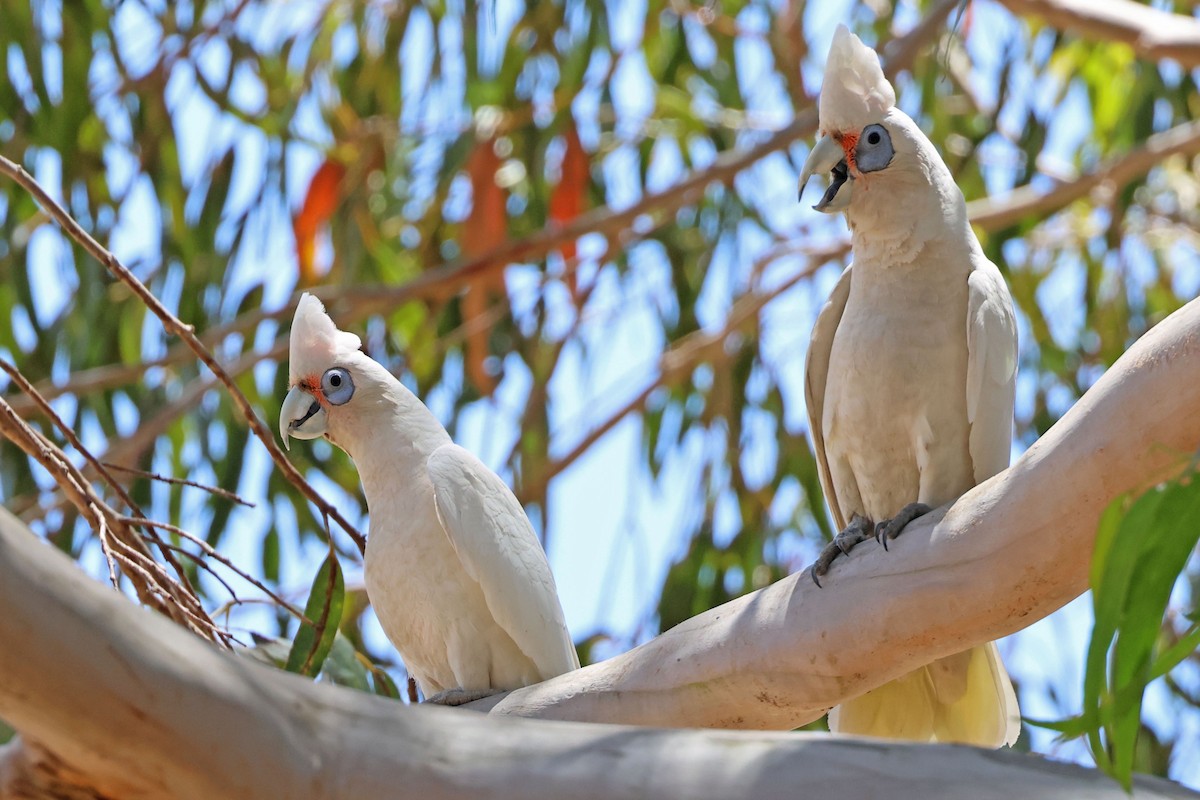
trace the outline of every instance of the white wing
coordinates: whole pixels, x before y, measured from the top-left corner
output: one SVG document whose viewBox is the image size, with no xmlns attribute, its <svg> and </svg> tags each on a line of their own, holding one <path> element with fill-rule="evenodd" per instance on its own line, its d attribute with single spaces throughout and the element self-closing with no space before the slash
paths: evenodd
<svg viewBox="0 0 1200 800">
<path fill-rule="evenodd" d="M 968 280 L 969 292 L 967 321 L 968 353 L 967 382 L 967 409 L 970 428 L 969 450 L 973 465 L 975 482 L 979 483 L 1005 469 L 1009 465 L 1017 362 L 1017 331 L 1011 296 L 997 268 L 984 259 L 981 265 L 971 272 Z"/>
<path fill-rule="evenodd" d="M 847 522 L 838 500 L 832 481 L 825 451 L 823 428 L 823 414 L 830 359 L 834 337 L 846 306 L 851 284 L 851 267 L 846 267 L 817 318 L 810 339 L 805 368 L 805 396 L 809 425 L 809 431 L 823 491 L 838 531 L 843 529 Z"/>
<path fill-rule="evenodd" d="M 490 613 L 526 656 L 533 661 L 544 679 L 578 668 L 578 658 L 568 632 L 548 561 L 521 505 L 506 484 L 472 454 L 456 444 L 441 445 L 428 459 L 427 470 L 434 489 L 438 517 L 467 574 L 480 584 Z"/>
</svg>

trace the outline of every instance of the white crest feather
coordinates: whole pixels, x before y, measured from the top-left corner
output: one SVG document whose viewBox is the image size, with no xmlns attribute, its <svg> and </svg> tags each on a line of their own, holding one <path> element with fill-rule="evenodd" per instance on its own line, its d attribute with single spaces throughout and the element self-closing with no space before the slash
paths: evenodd
<svg viewBox="0 0 1200 800">
<path fill-rule="evenodd" d="M 895 91 L 884 76 L 878 56 L 844 25 L 839 25 L 835 32 L 828 56 L 819 103 L 819 122 L 821 130 L 826 133 L 858 132 L 867 124 L 880 122 L 888 110 L 895 105 Z"/>
<path fill-rule="evenodd" d="M 306 292 L 302 296 L 296 309 L 290 334 L 289 357 L 289 385 L 294 385 L 304 376 L 319 375 L 332 366 L 340 359 L 359 350 L 361 342 L 357 335 L 339 330 L 325 311 L 323 304 L 314 296 Z"/>
</svg>

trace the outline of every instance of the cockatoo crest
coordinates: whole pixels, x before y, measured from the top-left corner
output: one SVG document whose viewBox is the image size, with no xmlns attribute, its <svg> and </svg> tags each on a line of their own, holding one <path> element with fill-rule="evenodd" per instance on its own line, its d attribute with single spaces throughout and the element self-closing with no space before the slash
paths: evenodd
<svg viewBox="0 0 1200 800">
<path fill-rule="evenodd" d="M 834 35 L 827 59 L 819 103 L 819 126 L 825 134 L 838 134 L 848 131 L 858 131 L 868 124 L 880 122 L 896 100 L 894 89 L 884 76 L 878 56 L 844 25 L 839 25 Z"/>
<path fill-rule="evenodd" d="M 362 344 L 359 337 L 354 334 L 339 330 L 326 312 L 320 300 L 308 293 L 303 293 L 296 310 L 290 335 L 289 382 L 294 385 L 306 376 L 319 375 L 348 355 L 357 352 Z"/>
</svg>

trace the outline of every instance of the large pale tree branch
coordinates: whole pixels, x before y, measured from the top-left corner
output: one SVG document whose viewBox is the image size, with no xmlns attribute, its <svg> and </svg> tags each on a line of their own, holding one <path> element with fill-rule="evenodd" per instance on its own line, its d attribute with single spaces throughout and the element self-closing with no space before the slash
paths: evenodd
<svg viewBox="0 0 1200 800">
<path fill-rule="evenodd" d="M 1165 11 L 1131 0 L 999 0 L 1014 14 L 1039 17 L 1051 26 L 1095 40 L 1123 42 L 1130 45 L 1140 56 L 1150 59 L 1172 59 L 1189 69 L 1200 66 L 1200 19 Z"/>
<path fill-rule="evenodd" d="M 1085 590 L 1096 528 L 1104 507 L 1119 494 L 1146 486 L 1181 468 L 1200 446 L 1200 300 L 1194 300 L 1142 337 L 1061 420 L 1009 469 L 909 527 L 888 553 L 871 541 L 836 563 L 821 590 L 805 571 L 688 620 L 646 644 L 610 660 L 475 705 L 502 714 L 667 726 L 791 729 L 821 716 L 828 708 L 938 658 L 1016 632 L 1080 595 Z"/>
<path fill-rule="evenodd" d="M 0 713 L 22 736 L 0 753 L 0 797 L 532 797 L 672 797 L 783 796 L 803 785 L 855 797 L 1117 796 L 1117 787 L 1085 772 L 1007 753 L 756 734 L 673 732 L 512 719 L 519 715 L 663 725 L 790 728 L 821 714 L 827 707 L 940 656 L 1017 630 L 1058 608 L 1083 590 L 1098 515 L 1111 498 L 1177 471 L 1200 441 L 1200 304 L 1197 299 L 1149 331 L 1017 464 L 905 532 L 888 554 L 869 544 L 835 565 L 823 590 L 801 573 L 692 619 L 630 653 L 504 697 L 488 717 L 439 708 L 409 708 L 362 694 L 314 684 L 219 651 L 94 582 L 6 513 L 0 516 Z M 1188 796 L 1168 783 L 1142 783 L 1145 796 Z"/>
<path fill-rule="evenodd" d="M 11 515 L 0 509 L 0 715 L 21 733 L 0 751 L 0 799 L 45 800 L 49 798 L 227 800 L 330 798 L 564 798 L 618 800 L 649 797 L 700 800 L 735 797 L 958 798 L 1009 800 L 1013 797 L 1118 799 L 1126 797 L 1118 785 L 1094 771 L 1011 752 L 852 740 L 819 735 L 669 730 L 484 716 L 454 709 L 406 706 L 362 693 L 315 683 L 212 648 L 182 629 L 90 579 L 58 551 L 40 541 Z M 1135 795 L 1142 798 L 1194 798 L 1198 796 L 1165 780 L 1138 778 Z"/>
</svg>

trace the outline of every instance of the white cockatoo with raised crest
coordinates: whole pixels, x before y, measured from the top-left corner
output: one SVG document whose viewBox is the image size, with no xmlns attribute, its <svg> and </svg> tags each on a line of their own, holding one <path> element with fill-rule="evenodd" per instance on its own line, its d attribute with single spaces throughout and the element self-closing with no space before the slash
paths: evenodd
<svg viewBox="0 0 1200 800">
<path fill-rule="evenodd" d="M 429 409 L 385 368 L 360 351 L 360 338 L 337 328 L 317 298 L 305 292 L 298 303 L 290 335 L 289 391 L 280 411 L 280 433 L 283 440 L 325 438 L 347 452 L 357 466 L 371 517 L 364 563 L 366 589 L 381 626 L 427 698 L 452 705 L 535 683 L 580 667 L 568 632 L 549 564 L 523 508 L 503 480 L 453 440 Z"/>
<path fill-rule="evenodd" d="M 1017 356 L 1016 322 L 1011 298 L 999 270 L 986 258 L 970 226 L 962 194 L 936 150 L 914 121 L 895 106 L 895 92 L 884 75 L 877 55 L 844 26 L 838 26 L 830 49 L 819 102 L 819 136 L 801 171 L 800 190 L 814 174 L 830 173 L 830 185 L 814 208 L 825 213 L 844 212 L 852 234 L 853 264 L 845 270 L 815 322 L 806 365 L 805 395 L 812 441 L 824 494 L 840 531 L 811 569 L 819 585 L 835 558 L 871 536 L 887 545 L 912 519 L 953 500 L 1009 464 Z M 1021 725 L 1014 690 L 993 642 L 936 661 L 831 710 L 830 730 L 867 735 L 998 747 L 1015 741 Z"/>
</svg>

